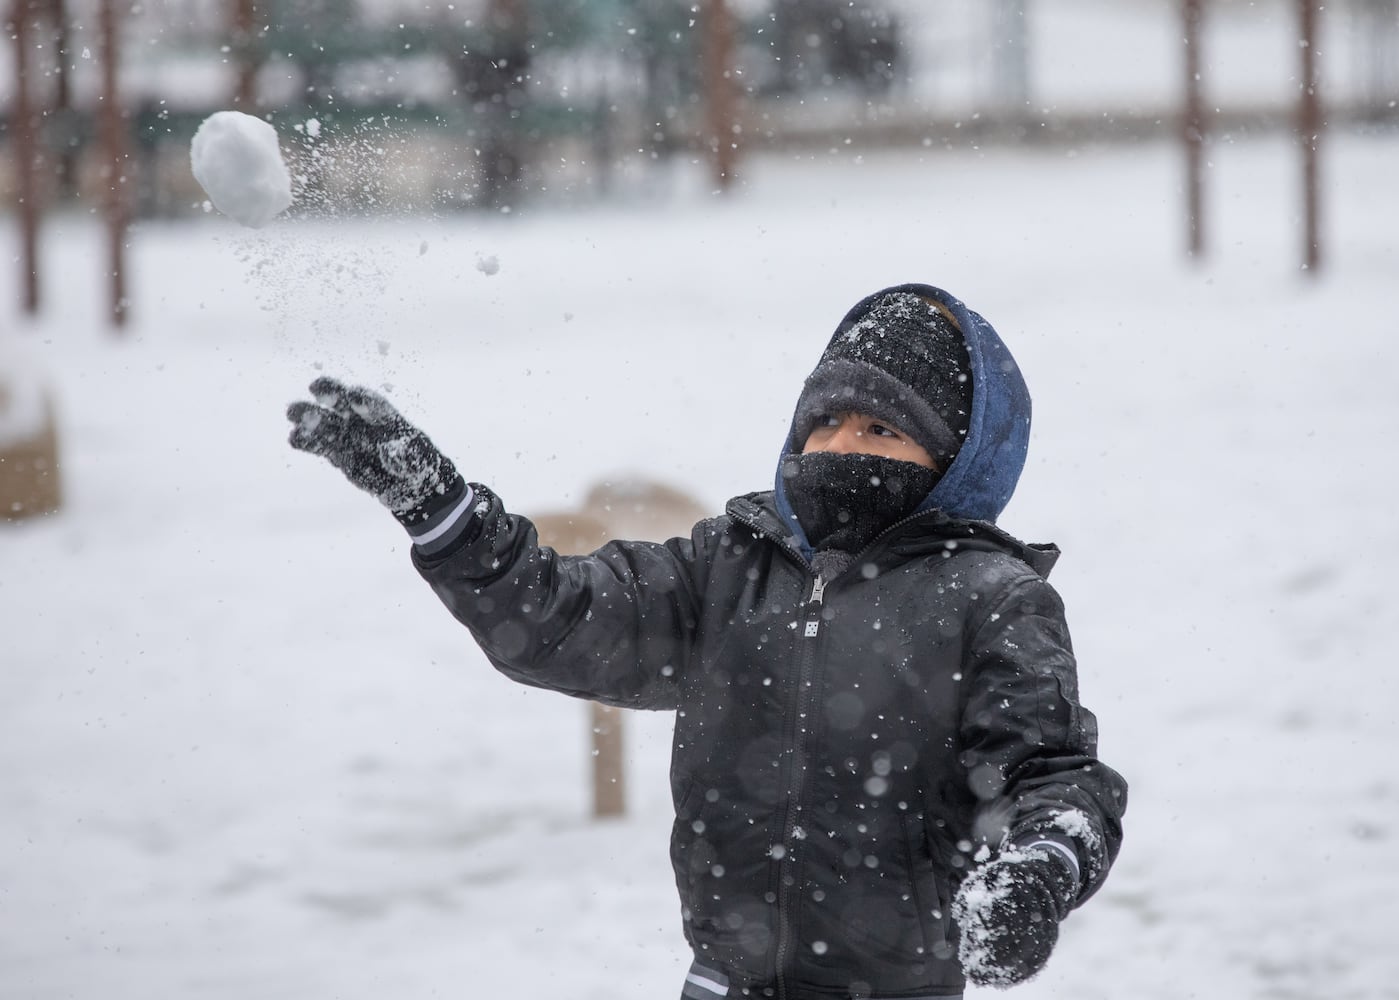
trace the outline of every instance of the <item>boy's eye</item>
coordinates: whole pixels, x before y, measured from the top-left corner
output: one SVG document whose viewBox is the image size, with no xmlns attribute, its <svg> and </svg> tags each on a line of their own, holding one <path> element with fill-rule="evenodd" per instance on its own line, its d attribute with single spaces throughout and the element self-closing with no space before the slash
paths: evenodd
<svg viewBox="0 0 1399 1000">
<path fill-rule="evenodd" d="M 868 428 L 868 433 L 875 436 L 884 436 L 896 438 L 900 436 L 899 432 L 895 429 L 873 421 Z"/>
<path fill-rule="evenodd" d="M 824 414 L 819 418 L 818 425 L 824 427 L 836 427 L 841 423 L 841 419 L 838 415 L 832 414 Z"/>
</svg>

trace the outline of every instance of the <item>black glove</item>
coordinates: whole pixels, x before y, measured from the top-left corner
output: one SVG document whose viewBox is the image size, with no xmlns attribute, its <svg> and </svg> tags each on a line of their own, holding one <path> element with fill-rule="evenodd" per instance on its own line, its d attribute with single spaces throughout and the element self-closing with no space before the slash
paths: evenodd
<svg viewBox="0 0 1399 1000">
<path fill-rule="evenodd" d="M 975 984 L 1006 987 L 1026 981 L 1043 969 L 1057 940 L 1059 922 L 1067 915 L 1077 897 L 1077 882 L 1067 862 L 1039 849 L 1010 849 L 966 876 L 953 902 L 952 915 L 960 930 L 959 957 L 967 977 Z"/>
<path fill-rule="evenodd" d="M 405 420 L 381 394 L 361 387 L 348 387 L 333 378 L 320 377 L 308 386 L 316 402 L 294 402 L 286 412 L 294 426 L 288 439 L 292 447 L 324 457 L 344 473 L 353 484 L 377 497 L 409 530 L 460 500 L 467 488 L 451 462 L 441 455 L 426 435 Z"/>
</svg>

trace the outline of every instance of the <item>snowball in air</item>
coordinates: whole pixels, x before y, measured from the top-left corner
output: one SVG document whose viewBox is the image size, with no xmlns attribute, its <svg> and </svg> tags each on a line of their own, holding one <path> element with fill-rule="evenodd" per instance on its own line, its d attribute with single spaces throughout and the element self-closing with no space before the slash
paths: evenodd
<svg viewBox="0 0 1399 1000">
<path fill-rule="evenodd" d="M 281 157 L 276 130 L 267 121 L 236 111 L 220 111 L 206 118 L 194 135 L 191 144 L 191 164 L 194 175 L 218 210 L 248 227 L 259 229 L 292 203 L 291 177 Z"/>
</svg>

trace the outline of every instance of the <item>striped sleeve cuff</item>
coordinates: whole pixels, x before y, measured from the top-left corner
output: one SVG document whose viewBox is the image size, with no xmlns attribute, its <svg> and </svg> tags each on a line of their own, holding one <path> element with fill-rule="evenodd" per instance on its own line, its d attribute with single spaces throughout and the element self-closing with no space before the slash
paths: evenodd
<svg viewBox="0 0 1399 1000">
<path fill-rule="evenodd" d="M 691 966 L 687 974 L 682 992 L 682 1000 L 714 1000 L 729 996 L 730 988 L 728 977 L 719 971 L 705 966 L 696 961 Z"/>
<path fill-rule="evenodd" d="M 1058 839 L 1042 835 L 1033 835 L 1017 841 L 1015 846 L 1023 850 L 1042 850 L 1064 862 L 1071 872 L 1075 885 L 1081 885 L 1081 868 L 1077 853 L 1070 845 Z"/>
<path fill-rule="evenodd" d="M 461 480 L 461 495 L 444 504 L 442 508 L 424 520 L 405 526 L 417 552 L 425 557 L 437 556 L 451 548 L 459 539 L 470 524 L 474 513 L 476 494 L 471 486 Z"/>
</svg>

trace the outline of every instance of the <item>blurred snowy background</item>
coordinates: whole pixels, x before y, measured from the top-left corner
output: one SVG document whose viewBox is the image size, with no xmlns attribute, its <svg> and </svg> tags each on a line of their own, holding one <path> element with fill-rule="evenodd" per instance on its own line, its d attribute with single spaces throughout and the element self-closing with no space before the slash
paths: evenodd
<svg viewBox="0 0 1399 1000">
<path fill-rule="evenodd" d="M 1037 403 L 1029 466 L 1002 526 L 1066 550 L 1053 579 L 1068 603 L 1086 703 L 1100 715 L 1103 756 L 1133 782 L 1123 857 L 1103 894 L 1069 921 L 1051 969 L 1011 995 L 1027 999 L 1399 997 L 1399 725 L 1391 571 L 1399 552 L 1393 505 L 1399 362 L 1399 133 L 1371 49 L 1379 4 L 1347 3 L 1323 13 L 1322 73 L 1332 121 L 1322 140 L 1323 267 L 1303 273 L 1299 147 L 1284 118 L 1297 92 L 1295 4 L 1209 4 L 1206 88 L 1222 122 L 1207 141 L 1207 253 L 1186 257 L 1182 151 L 1175 139 L 1181 32 L 1175 3 L 1064 1 L 1029 6 L 1032 116 L 995 115 L 986 24 L 971 3 L 900 4 L 905 74 L 884 99 L 832 84 L 755 104 L 782 119 L 740 156 L 733 186 L 718 195 L 705 157 L 683 143 L 659 157 L 620 155 L 606 190 L 593 174 L 527 172 L 507 211 L 417 198 L 423 127 L 383 123 L 336 155 L 387 203 L 375 213 L 328 188 L 256 233 L 205 211 L 171 152 L 165 208 L 139 217 L 127 234 L 129 324 L 108 326 L 106 236 L 91 192 L 57 203 L 41 227 L 42 308 L 26 315 L 14 249 L 0 268 L 0 454 L 38 433 L 46 390 L 55 411 L 64 499 L 57 514 L 0 524 L 0 999 L 193 998 L 665 997 L 678 995 L 686 961 L 668 862 L 667 716 L 627 717 L 628 816 L 592 822 L 587 707 L 500 679 L 413 572 L 400 528 L 329 468 L 287 448 L 282 410 L 322 370 L 386 387 L 462 468 L 526 512 L 570 506 L 599 478 L 642 475 L 687 489 L 709 506 L 768 484 L 798 386 L 840 314 L 867 291 L 905 280 L 949 288 L 991 319 L 1019 356 Z M 305 119 L 275 118 L 288 151 L 306 150 Z M 173 22 L 130 72 L 148 86 Z M 198 76 L 165 76 L 170 100 L 199 92 Z M 18 213 L 6 213 L 0 239 L 19 244 Z"/>
</svg>

